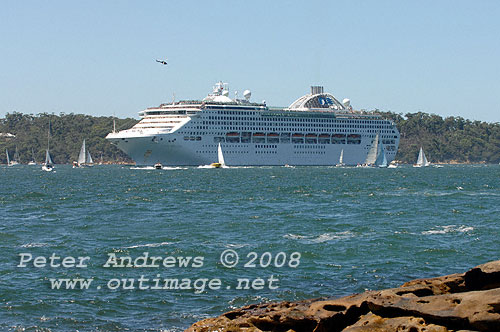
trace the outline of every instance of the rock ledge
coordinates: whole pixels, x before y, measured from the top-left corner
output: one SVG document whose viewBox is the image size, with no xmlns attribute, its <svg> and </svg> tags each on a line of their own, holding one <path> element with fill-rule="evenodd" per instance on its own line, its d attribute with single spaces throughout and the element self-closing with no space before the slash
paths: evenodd
<svg viewBox="0 0 500 332">
<path fill-rule="evenodd" d="M 362 293 L 336 299 L 320 299 L 291 302 L 270 303 L 249 305 L 226 313 L 218 317 L 206 319 L 194 324 L 185 331 L 189 332 L 234 331 L 256 332 L 263 331 L 288 332 L 320 332 L 333 331 L 354 332 L 405 331 L 409 332 L 484 331 L 500 331 L 500 261 L 493 261 L 476 267 L 462 274 L 455 274 L 434 278 L 412 280 L 397 288 Z"/>
</svg>

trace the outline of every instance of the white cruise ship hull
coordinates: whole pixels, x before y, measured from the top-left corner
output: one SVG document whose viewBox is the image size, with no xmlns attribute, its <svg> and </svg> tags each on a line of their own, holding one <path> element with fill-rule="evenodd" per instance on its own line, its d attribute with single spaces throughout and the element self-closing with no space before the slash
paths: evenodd
<svg viewBox="0 0 500 332">
<path fill-rule="evenodd" d="M 222 83 L 218 83 L 211 94 L 201 101 L 183 101 L 146 109 L 140 113 L 142 120 L 132 128 L 108 134 L 106 138 L 132 158 L 138 166 L 150 166 L 159 163 L 165 166 L 195 166 L 211 164 L 218 161 L 218 146 L 220 142 L 225 163 L 229 166 L 264 166 L 303 165 L 334 166 L 340 163 L 347 165 L 371 164 L 366 157 L 376 140 L 388 163 L 394 160 L 399 143 L 399 133 L 394 123 L 370 112 L 353 111 L 348 102 L 341 103 L 330 94 L 324 93 L 321 87 L 313 87 L 312 93 L 299 98 L 287 108 L 269 108 L 263 103 L 249 103 L 250 92 L 245 92 L 246 100 L 228 98 Z M 343 150 L 343 160 L 339 160 Z"/>
<path fill-rule="evenodd" d="M 367 137 L 358 144 L 278 144 L 265 143 L 259 144 L 249 143 L 243 144 L 221 143 L 223 153 L 226 165 L 231 166 L 265 166 L 302 165 L 333 166 L 339 163 L 340 153 L 344 149 L 343 164 L 353 166 L 364 163 L 372 142 L 371 138 Z M 138 166 L 149 166 L 159 163 L 165 166 L 193 166 L 206 165 L 217 161 L 217 144 L 213 142 L 213 137 L 205 136 L 199 141 L 184 141 L 181 135 L 172 134 L 122 138 L 114 138 L 112 133 L 107 138 L 133 159 Z M 395 158 L 395 153 L 387 153 L 387 159 L 390 163 Z"/>
</svg>

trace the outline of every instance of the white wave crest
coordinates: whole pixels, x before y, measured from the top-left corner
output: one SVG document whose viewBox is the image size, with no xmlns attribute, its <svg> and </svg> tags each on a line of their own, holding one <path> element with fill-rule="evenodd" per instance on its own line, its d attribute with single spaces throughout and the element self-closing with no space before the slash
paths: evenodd
<svg viewBox="0 0 500 332">
<path fill-rule="evenodd" d="M 46 243 L 29 243 L 21 245 L 22 248 L 30 248 L 45 247 L 49 245 Z"/>
<path fill-rule="evenodd" d="M 458 233 L 465 233 L 470 232 L 474 230 L 474 228 L 470 226 L 460 225 L 461 226 L 451 225 L 447 225 L 445 226 L 439 226 L 435 228 L 437 229 L 432 229 L 427 231 L 423 231 L 421 234 L 425 235 L 436 234 Z"/>
<path fill-rule="evenodd" d="M 247 244 L 241 243 L 243 244 L 227 244 L 223 247 L 229 248 L 233 248 L 237 249 L 241 248 L 246 247 L 249 245 Z"/>
<path fill-rule="evenodd" d="M 332 240 L 345 239 L 353 237 L 354 235 L 352 232 L 348 231 L 343 231 L 345 232 L 328 233 L 324 233 L 317 236 L 311 235 L 313 236 L 308 236 L 293 234 L 287 234 L 283 236 L 284 238 L 296 240 L 305 240 L 306 242 L 315 243 L 320 243 L 327 242 Z"/>
<path fill-rule="evenodd" d="M 142 244 L 129 246 L 127 247 L 123 247 L 126 249 L 138 248 L 143 247 L 158 247 L 172 244 L 172 242 L 163 242 L 159 243 L 154 243 Z"/>
</svg>

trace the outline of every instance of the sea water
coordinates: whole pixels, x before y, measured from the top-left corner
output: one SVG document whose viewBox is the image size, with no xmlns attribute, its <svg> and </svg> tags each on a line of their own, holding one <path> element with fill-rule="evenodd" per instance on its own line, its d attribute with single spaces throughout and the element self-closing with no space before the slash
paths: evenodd
<svg viewBox="0 0 500 332">
<path fill-rule="evenodd" d="M 353 293 L 399 286 L 408 280 L 462 272 L 476 265 L 499 258 L 500 165 L 480 165 L 385 169 L 318 167 L 261 167 L 210 169 L 188 167 L 159 170 L 114 166 L 97 166 L 81 169 L 56 165 L 55 172 L 42 172 L 39 166 L 0 166 L 0 330 L 55 331 L 180 331 L 197 321 L 252 303 L 325 297 L 339 297 Z"/>
</svg>

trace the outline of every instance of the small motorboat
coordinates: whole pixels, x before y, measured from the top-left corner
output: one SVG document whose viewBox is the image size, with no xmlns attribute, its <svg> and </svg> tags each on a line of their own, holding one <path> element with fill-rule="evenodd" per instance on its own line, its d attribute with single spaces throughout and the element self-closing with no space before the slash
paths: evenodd
<svg viewBox="0 0 500 332">
<path fill-rule="evenodd" d="M 210 166 L 214 168 L 221 168 L 222 166 L 222 164 L 218 162 L 214 162 L 216 163 L 211 163 Z"/>
<path fill-rule="evenodd" d="M 157 169 L 162 169 L 163 167 L 161 163 L 156 163 L 155 165 L 154 163 L 154 168 Z"/>
</svg>

